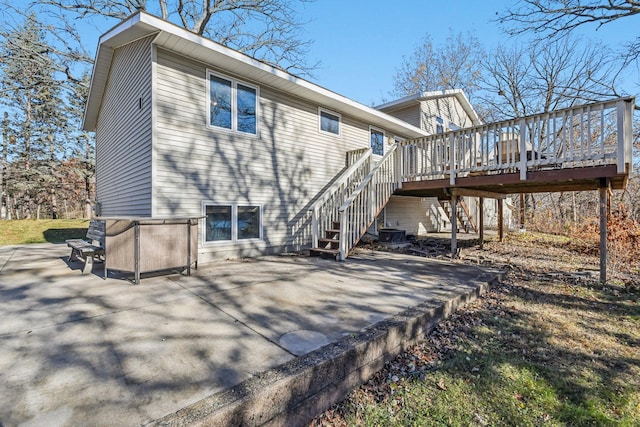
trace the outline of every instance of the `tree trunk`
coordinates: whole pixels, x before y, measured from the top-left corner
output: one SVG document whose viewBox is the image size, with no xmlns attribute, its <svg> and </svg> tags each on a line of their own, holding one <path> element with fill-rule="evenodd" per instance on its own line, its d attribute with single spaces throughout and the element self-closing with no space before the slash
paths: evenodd
<svg viewBox="0 0 640 427">
<path fill-rule="evenodd" d="M 51 188 L 51 200 L 52 210 L 51 215 L 52 213 L 52 219 L 58 219 L 57 206 L 57 199 L 55 189 Z"/>
<path fill-rule="evenodd" d="M 12 219 L 11 200 L 11 195 L 10 195 L 7 190 L 6 197 L 6 206 L 7 216 L 7 220 L 11 220 Z"/>
<path fill-rule="evenodd" d="M 86 217 L 87 219 L 91 219 L 92 215 L 91 203 L 90 199 L 86 199 L 85 209 Z"/>
</svg>

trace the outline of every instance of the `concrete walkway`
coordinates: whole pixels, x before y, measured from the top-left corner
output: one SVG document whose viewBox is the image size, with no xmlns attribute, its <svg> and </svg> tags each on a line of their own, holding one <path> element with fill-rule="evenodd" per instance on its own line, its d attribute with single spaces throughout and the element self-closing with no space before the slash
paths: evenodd
<svg viewBox="0 0 640 427">
<path fill-rule="evenodd" d="M 458 304 L 474 297 L 498 272 L 462 265 L 378 252 L 363 252 L 341 263 L 323 259 L 285 256 L 222 262 L 201 267 L 192 277 L 173 275 L 143 279 L 138 287 L 118 278 L 101 279 L 101 264 L 96 264 L 93 275 L 81 276 L 79 263 L 67 264 L 68 248 L 62 244 L 41 244 L 0 248 L 0 397 L 0 426 L 141 425 L 151 423 L 169 425 L 254 423 L 299 424 L 343 395 L 351 387 L 369 377 L 391 355 L 420 336 Z"/>
</svg>

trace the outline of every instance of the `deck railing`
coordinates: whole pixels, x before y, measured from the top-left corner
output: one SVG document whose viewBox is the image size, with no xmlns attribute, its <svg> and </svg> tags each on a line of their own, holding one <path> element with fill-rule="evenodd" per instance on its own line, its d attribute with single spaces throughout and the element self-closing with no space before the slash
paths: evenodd
<svg viewBox="0 0 640 427">
<path fill-rule="evenodd" d="M 318 238 L 325 235 L 325 230 L 333 228 L 333 223 L 340 221 L 338 209 L 352 193 L 367 175 L 371 170 L 371 158 L 372 149 L 362 149 L 347 152 L 347 168 L 323 193 L 313 204 L 309 209 L 312 216 L 312 248 L 318 248 Z"/>
<path fill-rule="evenodd" d="M 632 131 L 631 127 L 634 104 L 634 98 L 622 98 L 615 100 L 596 103 L 510 120 L 399 142 L 399 152 L 403 181 L 440 179 L 449 177 L 452 186 L 457 177 L 477 173 L 519 172 L 521 180 L 527 180 L 527 172 L 532 170 L 583 167 L 616 164 L 618 173 L 630 172 L 632 165 Z"/>
<path fill-rule="evenodd" d="M 378 215 L 396 189 L 400 188 L 400 166 L 397 154 L 397 144 L 394 144 L 352 193 L 339 209 L 340 221 L 340 229 L 339 260 L 343 261 L 347 257 L 349 252 L 357 243 Z"/>
</svg>

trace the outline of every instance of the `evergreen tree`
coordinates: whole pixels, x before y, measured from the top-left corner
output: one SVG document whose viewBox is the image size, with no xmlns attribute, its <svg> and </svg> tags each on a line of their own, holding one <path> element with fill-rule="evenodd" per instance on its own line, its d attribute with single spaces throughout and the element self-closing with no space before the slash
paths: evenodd
<svg viewBox="0 0 640 427">
<path fill-rule="evenodd" d="M 7 191 L 13 195 L 17 207 L 21 208 L 22 217 L 30 217 L 34 203 L 38 206 L 38 214 L 42 204 L 50 200 L 56 186 L 55 170 L 64 146 L 64 130 L 67 124 L 61 90 L 61 82 L 56 76 L 56 63 L 51 54 L 52 50 L 45 37 L 46 32 L 41 24 L 32 13 L 26 19 L 23 25 L 3 39 L 0 45 L 0 92 L 2 96 L 2 102 L 11 115 L 6 131 L 16 143 L 9 145 L 9 167 L 7 179 Z"/>
</svg>

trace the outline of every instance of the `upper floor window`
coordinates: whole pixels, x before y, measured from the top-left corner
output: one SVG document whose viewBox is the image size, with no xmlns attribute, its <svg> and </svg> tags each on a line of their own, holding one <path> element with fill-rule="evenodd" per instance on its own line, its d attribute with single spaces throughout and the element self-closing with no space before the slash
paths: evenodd
<svg viewBox="0 0 640 427">
<path fill-rule="evenodd" d="M 208 71 L 207 76 L 208 92 L 207 90 L 208 104 L 208 125 L 214 127 L 220 128 L 243 133 L 257 135 L 258 131 L 258 103 L 259 91 L 258 87 L 252 86 L 234 79 L 222 76 Z"/>
<path fill-rule="evenodd" d="M 340 135 L 340 124 L 341 118 L 340 114 L 334 113 L 320 108 L 319 111 L 320 127 L 320 131 L 330 133 L 336 135 Z"/>
<path fill-rule="evenodd" d="M 436 117 L 436 132 L 437 134 L 441 134 L 444 133 L 444 120 L 440 117 Z"/>
<path fill-rule="evenodd" d="M 384 132 L 378 129 L 371 127 L 370 130 L 370 141 L 372 150 L 372 154 L 377 155 L 384 155 L 384 141 L 385 137 Z"/>
</svg>

